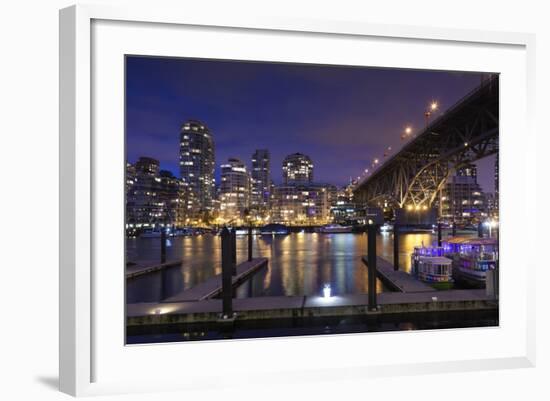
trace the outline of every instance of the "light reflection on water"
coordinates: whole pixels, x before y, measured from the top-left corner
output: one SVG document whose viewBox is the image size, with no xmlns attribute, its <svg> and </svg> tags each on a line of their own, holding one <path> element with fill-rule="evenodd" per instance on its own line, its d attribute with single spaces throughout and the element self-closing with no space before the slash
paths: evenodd
<svg viewBox="0 0 550 401">
<path fill-rule="evenodd" d="M 254 255 L 269 258 L 268 267 L 259 271 L 249 280 L 237 288 L 236 297 L 265 296 L 296 296 L 320 294 L 324 284 L 330 284 L 334 295 L 368 293 L 368 275 L 366 266 L 361 262 L 361 257 L 366 254 L 367 244 L 367 235 L 347 233 L 338 234 L 294 233 L 286 236 L 254 236 Z M 220 237 L 207 235 L 189 237 L 171 238 L 171 246 L 167 248 L 167 260 L 182 259 L 182 265 L 127 281 L 127 302 L 151 302 L 163 299 L 196 285 L 221 272 Z M 160 239 L 127 239 L 127 253 L 129 261 L 157 262 L 160 254 Z M 410 254 L 414 247 L 422 244 L 429 245 L 433 240 L 432 234 L 427 233 L 400 234 L 400 269 L 410 272 Z M 393 262 L 393 235 L 385 233 L 377 236 L 377 253 L 388 261 Z M 244 261 L 247 256 L 247 236 L 237 236 L 237 263 Z M 377 292 L 385 291 L 382 285 L 377 279 Z"/>
</svg>

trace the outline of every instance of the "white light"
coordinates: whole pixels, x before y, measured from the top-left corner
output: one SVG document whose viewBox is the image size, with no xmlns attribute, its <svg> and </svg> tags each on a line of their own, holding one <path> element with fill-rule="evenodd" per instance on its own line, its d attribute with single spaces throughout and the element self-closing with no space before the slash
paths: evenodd
<svg viewBox="0 0 550 401">
<path fill-rule="evenodd" d="M 330 298 L 331 296 L 331 288 L 330 284 L 325 284 L 324 288 L 323 289 L 323 294 L 324 298 Z"/>
</svg>

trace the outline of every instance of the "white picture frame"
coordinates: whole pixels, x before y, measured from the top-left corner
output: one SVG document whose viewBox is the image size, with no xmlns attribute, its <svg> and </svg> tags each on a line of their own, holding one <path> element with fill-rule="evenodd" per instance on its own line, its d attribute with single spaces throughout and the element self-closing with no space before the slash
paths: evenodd
<svg viewBox="0 0 550 401">
<path fill-rule="evenodd" d="M 201 366 L 185 371 L 185 381 L 174 375 L 162 380 L 152 375 L 150 380 L 123 374 L 103 374 L 102 369 L 108 363 L 119 369 L 122 362 L 107 354 L 108 347 L 120 347 L 128 366 L 142 359 L 147 365 L 177 351 L 178 344 L 128 348 L 114 336 L 114 344 L 105 345 L 108 334 L 98 335 L 96 326 L 108 321 L 96 292 L 105 276 L 94 270 L 102 257 L 97 251 L 98 216 L 104 212 L 97 192 L 105 194 L 97 163 L 98 152 L 107 159 L 120 157 L 123 132 L 113 134 L 113 149 L 107 153 L 104 141 L 95 139 L 92 127 L 101 125 L 93 119 L 101 118 L 101 112 L 94 109 L 92 76 L 102 69 L 94 57 L 105 43 L 105 36 L 111 32 L 130 29 L 128 25 L 115 27 L 116 23 L 139 23 L 134 29 L 154 26 L 159 35 L 164 35 L 163 30 L 189 27 L 250 34 L 260 33 L 268 40 L 277 40 L 276 35 L 317 37 L 350 40 L 374 39 L 399 42 L 434 44 L 442 49 L 446 46 L 455 46 L 455 50 L 477 48 L 482 52 L 487 48 L 508 49 L 520 73 L 510 72 L 504 75 L 504 94 L 508 93 L 506 85 L 513 81 L 518 89 L 520 111 L 502 121 L 503 129 L 520 128 L 525 132 L 522 146 L 513 137 L 501 136 L 503 147 L 501 159 L 502 186 L 501 219 L 503 226 L 501 241 L 505 246 L 517 240 L 511 228 L 523 221 L 532 226 L 536 212 L 525 196 L 508 189 L 506 180 L 522 180 L 523 185 L 535 187 L 534 176 L 527 173 L 535 167 L 535 158 L 529 154 L 529 145 L 536 142 L 532 126 L 534 105 L 534 35 L 529 34 L 366 24 L 356 21 L 299 20 L 291 18 L 273 18 L 242 15 L 239 19 L 213 14 L 208 16 L 188 15 L 181 9 L 169 10 L 152 7 L 113 8 L 106 6 L 77 5 L 61 10 L 60 15 L 60 390 L 69 394 L 84 395 L 174 389 L 205 389 L 216 380 L 218 385 L 228 385 L 234 373 L 221 369 L 201 370 Z M 464 330 L 458 334 L 472 342 L 480 336 L 493 335 L 498 338 L 494 349 L 483 352 L 482 347 L 463 358 L 430 356 L 423 360 L 412 354 L 397 361 L 374 356 L 370 362 L 352 357 L 335 358 L 335 349 L 364 341 L 364 335 L 341 335 L 303 339 L 287 338 L 185 344 L 186 351 L 197 364 L 199 354 L 220 352 L 236 361 L 264 350 L 267 342 L 272 353 L 301 352 L 310 359 L 285 371 L 285 360 L 275 360 L 272 367 L 247 367 L 244 361 L 234 372 L 245 372 L 260 382 L 266 373 L 291 382 L 295 373 L 299 370 L 301 379 L 323 380 L 347 377 L 360 378 L 391 374 L 404 374 L 412 369 L 420 373 L 534 366 L 535 360 L 534 317 L 534 281 L 525 279 L 534 269 L 533 253 L 527 251 L 531 245 L 520 241 L 526 248 L 517 282 L 512 283 L 504 272 L 501 287 L 502 310 L 511 314 L 498 329 Z M 368 334 L 377 341 L 403 338 L 404 333 Z M 93 42 L 94 23 L 106 21 L 103 38 Z M 519 261 L 512 249 L 503 248 L 502 263 Z M 416 335 L 415 340 L 430 341 L 441 334 L 435 331 Z M 511 148 L 520 162 L 513 168 L 510 160 Z M 319 359 L 314 351 L 325 346 L 326 356 Z M 511 318 L 518 319 L 518 328 L 507 323 Z M 430 60 L 415 66 L 429 68 Z M 124 316 L 115 314 L 109 318 L 123 320 Z M 171 44 L 165 44 L 162 51 L 169 52 Z M 506 350 L 501 344 L 511 340 Z M 440 335 L 449 337 L 455 334 L 446 332 Z M 124 75 L 119 70 L 113 79 Z M 521 208 L 521 212 L 513 213 L 514 208 Z M 157 33 L 150 33 L 152 42 Z M 122 234 L 122 224 L 116 235 Z"/>
</svg>

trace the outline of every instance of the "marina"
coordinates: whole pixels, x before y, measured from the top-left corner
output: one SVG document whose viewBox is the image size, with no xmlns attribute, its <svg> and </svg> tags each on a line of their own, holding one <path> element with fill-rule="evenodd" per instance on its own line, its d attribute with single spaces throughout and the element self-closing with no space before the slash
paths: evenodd
<svg viewBox="0 0 550 401">
<path fill-rule="evenodd" d="M 254 279 L 264 281 L 271 273 L 270 258 L 261 256 L 235 264 L 235 271 L 227 273 L 231 276 L 229 287 L 224 290 L 223 271 L 178 292 L 155 302 L 138 302 L 128 303 L 126 308 L 127 328 L 147 331 L 152 327 L 167 327 L 173 325 L 199 325 L 209 332 L 216 332 L 229 323 L 235 326 L 235 322 L 284 321 L 299 325 L 310 319 L 360 319 L 364 317 L 378 321 L 391 320 L 400 316 L 406 316 L 448 313 L 482 313 L 498 322 L 498 302 L 493 291 L 482 289 L 457 289 L 439 290 L 404 269 L 395 269 L 394 264 L 382 256 L 376 256 L 375 277 L 379 287 L 374 298 L 365 289 L 373 285 L 366 275 L 366 286 L 358 293 L 349 293 L 338 291 L 338 282 L 332 282 L 313 292 L 287 296 L 251 296 L 250 287 L 254 286 Z M 347 233 L 311 234 L 295 233 L 283 237 L 298 239 L 306 235 L 329 244 L 339 238 L 334 245 L 349 243 L 344 249 L 361 251 L 365 249 L 367 235 Z M 179 261 L 138 269 L 139 276 L 127 276 L 130 283 L 134 277 L 142 278 L 178 266 L 183 262 Z M 246 236 L 240 240 L 240 257 L 251 243 L 258 253 L 262 253 L 260 244 L 266 239 L 262 236 L 248 242 Z M 384 249 L 392 242 L 383 240 L 387 234 L 378 235 L 379 244 L 376 249 L 384 255 L 391 254 L 394 249 Z M 360 255 L 359 260 L 364 273 L 369 272 L 368 256 Z M 405 249 L 410 257 L 414 252 L 433 252 L 423 246 L 420 251 L 416 245 Z M 410 236 L 423 244 L 426 238 L 415 234 L 407 234 L 402 237 Z M 232 253 L 225 255 L 228 263 L 237 256 Z M 248 296 L 243 296 L 243 287 L 249 290 Z M 212 237 L 212 241 L 220 241 L 220 237 Z M 414 264 L 414 258 L 404 259 Z M 281 237 L 277 237 L 276 241 L 286 241 Z M 275 269 L 279 262 L 274 257 Z M 350 248 L 349 242 L 358 242 Z M 336 253 L 332 247 L 326 251 Z M 235 240 L 235 252 L 238 247 Z M 335 290 L 332 294 L 332 284 Z"/>
</svg>

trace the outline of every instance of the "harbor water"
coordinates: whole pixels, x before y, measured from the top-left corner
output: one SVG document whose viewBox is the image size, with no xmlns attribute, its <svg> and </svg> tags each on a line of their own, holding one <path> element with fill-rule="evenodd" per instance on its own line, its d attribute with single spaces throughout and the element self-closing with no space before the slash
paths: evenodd
<svg viewBox="0 0 550 401">
<path fill-rule="evenodd" d="M 310 233 L 293 233 L 281 236 L 268 236 L 254 235 L 253 245 L 255 257 L 261 256 L 269 259 L 268 266 L 259 271 L 236 289 L 236 298 L 267 296 L 297 296 L 321 294 L 323 287 L 329 284 L 334 295 L 368 293 L 368 271 L 361 258 L 366 255 L 367 245 L 367 235 L 363 233 L 344 233 L 332 234 Z M 128 303 L 160 301 L 198 284 L 221 272 L 221 260 L 220 237 L 208 234 L 201 235 L 170 238 L 167 249 L 167 260 L 182 260 L 181 264 L 153 273 L 127 280 L 126 297 Z M 126 243 L 127 262 L 154 264 L 159 263 L 160 253 L 160 238 L 127 238 Z M 415 246 L 429 245 L 436 239 L 432 233 L 401 233 L 399 241 L 401 270 L 410 272 L 410 255 Z M 393 261 L 393 237 L 391 233 L 380 233 L 377 238 L 377 254 L 389 261 Z M 237 236 L 237 264 L 247 259 L 247 236 Z M 377 279 L 377 292 L 387 291 L 381 282 Z"/>
</svg>

